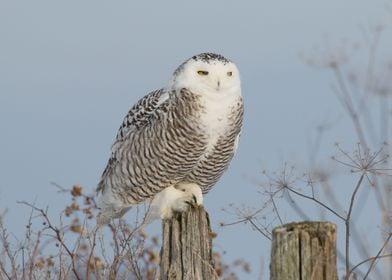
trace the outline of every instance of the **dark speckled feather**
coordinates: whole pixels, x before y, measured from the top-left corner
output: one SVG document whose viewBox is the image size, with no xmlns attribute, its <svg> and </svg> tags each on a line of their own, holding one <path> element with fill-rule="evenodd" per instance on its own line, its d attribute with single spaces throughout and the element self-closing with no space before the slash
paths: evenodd
<svg viewBox="0 0 392 280">
<path fill-rule="evenodd" d="M 166 92 L 159 90 L 151 93 L 142 98 L 137 104 L 130 109 L 121 126 L 112 149 L 112 155 L 107 164 L 97 188 L 97 192 L 105 192 L 106 188 L 111 188 L 116 198 L 127 204 L 136 204 L 153 196 L 168 186 L 183 182 L 195 183 L 201 186 L 203 193 L 208 192 L 221 176 L 226 169 L 234 153 L 236 139 L 240 132 L 243 115 L 242 99 L 240 98 L 233 108 L 229 119 L 231 128 L 219 138 L 213 149 L 206 153 L 207 136 L 204 132 L 199 121 L 202 106 L 198 101 L 199 97 L 183 89 L 179 94 Z"/>
</svg>

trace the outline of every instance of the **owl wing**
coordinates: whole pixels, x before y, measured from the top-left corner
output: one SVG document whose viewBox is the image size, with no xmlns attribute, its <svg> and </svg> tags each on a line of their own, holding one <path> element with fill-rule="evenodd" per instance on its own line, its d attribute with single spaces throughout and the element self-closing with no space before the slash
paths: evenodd
<svg viewBox="0 0 392 280">
<path fill-rule="evenodd" d="M 112 145 L 111 152 L 112 152 L 105 169 L 103 172 L 102 177 L 104 177 L 110 169 L 113 164 L 118 160 L 118 151 L 121 146 L 128 135 L 134 132 L 139 129 L 143 126 L 147 125 L 150 121 L 151 117 L 154 113 L 165 101 L 169 99 L 169 93 L 163 89 L 158 89 L 160 90 L 153 91 L 149 93 L 143 97 L 129 110 L 122 123 L 119 129 L 115 140 Z M 97 193 L 103 190 L 102 179 L 97 188 Z"/>
<path fill-rule="evenodd" d="M 130 133 L 149 123 L 150 119 L 153 114 L 165 101 L 169 99 L 169 93 L 163 89 L 161 89 L 149 93 L 139 100 L 128 112 L 124 119 L 122 124 L 119 129 L 117 134 L 116 139 L 112 146 L 112 153 L 115 154 L 119 146 L 127 136 Z"/>
</svg>

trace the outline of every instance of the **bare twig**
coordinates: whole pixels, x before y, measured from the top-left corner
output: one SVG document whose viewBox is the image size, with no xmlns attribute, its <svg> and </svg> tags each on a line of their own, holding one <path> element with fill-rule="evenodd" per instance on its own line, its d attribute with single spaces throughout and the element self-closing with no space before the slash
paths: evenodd
<svg viewBox="0 0 392 280">
<path fill-rule="evenodd" d="M 271 196 L 270 196 L 273 207 L 276 213 L 278 218 L 281 225 L 283 224 L 283 221 L 279 213 L 279 211 L 276 205 L 272 194 Z"/>
<path fill-rule="evenodd" d="M 392 254 L 387 254 L 383 255 L 379 255 L 372 257 L 370 257 L 360 262 L 351 268 L 350 273 L 350 275 L 360 266 L 370 261 L 375 261 L 379 259 L 386 258 L 391 258 L 392 256 Z"/>
<path fill-rule="evenodd" d="M 92 258 L 94 254 L 94 250 L 96 245 L 96 232 L 94 232 L 91 238 L 92 240 L 92 245 L 90 249 L 90 254 L 88 255 L 86 267 L 86 280 L 90 279 L 90 272 L 92 266 L 95 270 L 95 261 L 94 264 Z"/>
<path fill-rule="evenodd" d="M 346 255 L 345 253 L 346 261 L 345 259 L 346 271 L 346 279 L 348 279 L 350 270 L 350 225 L 352 212 L 356 195 L 360 187 L 365 176 L 365 172 L 363 172 L 360 177 L 352 194 L 350 203 L 346 219 L 345 218 L 346 237 L 345 235 L 346 240 L 345 249 Z"/>
<path fill-rule="evenodd" d="M 302 193 L 297 191 L 294 189 L 290 187 L 286 187 L 289 191 L 299 196 L 310 200 L 315 202 L 317 204 L 321 206 L 329 211 L 333 214 L 340 219 L 344 221 L 347 219 L 338 213 L 333 209 L 328 206 L 319 200 L 314 198 L 314 197 L 306 195 Z"/>
<path fill-rule="evenodd" d="M 337 83 L 338 83 L 337 96 L 348 113 L 352 121 L 357 134 L 360 140 L 361 145 L 362 145 L 367 149 L 368 147 L 366 139 L 361 125 L 359 119 L 358 114 L 355 109 L 355 107 L 353 103 L 348 89 L 342 73 L 340 68 L 338 64 L 332 64 L 331 67 L 335 75 Z"/>
<path fill-rule="evenodd" d="M 392 234 L 389 234 L 383 245 L 380 249 L 376 255 L 371 261 L 371 263 L 363 279 L 364 280 L 367 278 L 372 269 L 375 264 L 376 260 L 379 259 L 381 254 L 384 249 L 388 244 L 392 236 Z"/>
<path fill-rule="evenodd" d="M 36 206 L 24 201 L 17 201 L 17 203 L 26 205 L 30 207 L 38 212 L 47 224 L 47 227 L 52 230 L 55 234 L 55 237 L 66 251 L 68 254 L 71 260 L 72 266 L 72 270 L 75 277 L 79 280 L 81 279 L 77 271 L 75 262 L 75 258 L 74 254 L 68 247 L 65 243 L 63 239 L 62 234 L 60 230 L 54 226 L 52 224 L 48 216 L 47 215 L 46 211 L 37 207 Z"/>
</svg>

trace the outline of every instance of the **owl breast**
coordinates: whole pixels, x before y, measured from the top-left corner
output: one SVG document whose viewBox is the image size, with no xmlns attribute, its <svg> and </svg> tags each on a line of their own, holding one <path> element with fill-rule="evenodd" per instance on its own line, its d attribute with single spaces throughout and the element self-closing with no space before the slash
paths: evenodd
<svg viewBox="0 0 392 280">
<path fill-rule="evenodd" d="M 235 151 L 242 125 L 243 111 L 242 97 L 237 95 L 232 97 L 223 99 L 216 102 L 216 100 L 200 100 L 202 108 L 200 118 L 201 126 L 205 135 L 206 143 L 205 151 L 199 161 L 185 180 L 191 182 L 198 184 L 201 188 L 203 193 L 207 193 L 211 188 L 219 179 L 227 168 L 235 152 Z"/>
<path fill-rule="evenodd" d="M 203 110 L 202 110 L 200 118 L 204 132 L 207 136 L 208 141 L 206 151 L 209 152 L 213 149 L 217 142 L 220 137 L 226 134 L 229 130 L 233 129 L 233 111 L 237 110 L 238 104 L 240 100 L 240 96 L 229 96 L 228 98 L 216 99 L 218 100 L 205 98 L 205 99 L 201 101 Z"/>
</svg>

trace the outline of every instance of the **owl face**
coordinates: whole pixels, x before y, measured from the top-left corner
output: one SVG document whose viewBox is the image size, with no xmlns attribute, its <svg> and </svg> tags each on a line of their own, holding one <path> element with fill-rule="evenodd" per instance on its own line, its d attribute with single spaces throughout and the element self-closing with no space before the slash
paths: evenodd
<svg viewBox="0 0 392 280">
<path fill-rule="evenodd" d="M 204 95 L 219 95 L 224 96 L 224 95 L 240 93 L 240 76 L 237 67 L 232 62 L 220 55 L 207 53 L 195 56 L 183 63 L 175 72 L 173 76 L 172 85 L 175 89 L 180 89 L 185 88 L 197 94 Z"/>
</svg>

